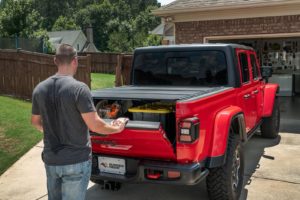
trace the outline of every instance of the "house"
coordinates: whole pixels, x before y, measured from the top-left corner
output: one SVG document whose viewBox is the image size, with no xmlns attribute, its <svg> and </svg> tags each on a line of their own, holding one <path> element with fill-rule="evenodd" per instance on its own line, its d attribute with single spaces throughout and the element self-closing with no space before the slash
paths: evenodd
<svg viewBox="0 0 300 200">
<path fill-rule="evenodd" d="M 169 4 L 153 11 L 153 14 L 162 18 L 162 23 L 174 25 L 174 35 L 176 44 L 207 43 L 238 43 L 252 46 L 257 52 L 261 65 L 273 66 L 274 76 L 269 80 L 275 83 L 279 83 L 280 87 L 279 95 L 289 98 L 296 98 L 298 103 L 298 107 L 300 107 L 300 14 L 300 0 L 177 0 Z M 285 105 L 293 109 L 296 110 L 294 106 Z M 300 123 L 300 118 L 298 117 L 298 123 Z M 297 129 L 300 130 L 299 124 Z"/>
<path fill-rule="evenodd" d="M 151 31 L 150 30 L 150 34 L 152 34 L 162 36 L 163 40 L 162 43 L 165 44 L 175 44 L 174 26 L 174 24 L 172 23 L 168 23 L 162 22 L 161 24 L 156 27 L 156 28 Z"/>
<path fill-rule="evenodd" d="M 58 48 L 60 44 L 68 44 L 74 47 L 79 52 L 96 52 L 98 51 L 93 42 L 93 39 L 92 28 L 87 28 L 87 33 L 88 37 L 86 37 L 82 30 L 74 30 L 60 31 L 48 32 L 49 40 L 49 41 L 56 50 Z"/>
</svg>

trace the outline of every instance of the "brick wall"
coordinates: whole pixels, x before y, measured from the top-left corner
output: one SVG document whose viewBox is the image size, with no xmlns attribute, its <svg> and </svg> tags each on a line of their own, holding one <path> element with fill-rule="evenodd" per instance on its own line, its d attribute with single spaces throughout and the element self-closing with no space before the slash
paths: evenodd
<svg viewBox="0 0 300 200">
<path fill-rule="evenodd" d="M 292 16 L 285 16 L 271 17 L 255 18 L 224 20 L 201 21 L 187 22 L 180 22 L 175 24 L 176 32 L 176 43 L 202 43 L 204 37 L 211 36 L 220 36 L 237 35 L 260 34 L 288 33 L 295 33 L 300 32 L 300 15 L 294 15 Z"/>
</svg>

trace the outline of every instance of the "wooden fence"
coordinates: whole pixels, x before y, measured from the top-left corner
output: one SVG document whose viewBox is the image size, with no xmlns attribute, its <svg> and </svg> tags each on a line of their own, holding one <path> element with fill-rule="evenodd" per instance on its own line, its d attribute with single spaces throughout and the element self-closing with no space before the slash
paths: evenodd
<svg viewBox="0 0 300 200">
<path fill-rule="evenodd" d="M 85 56 L 88 55 L 91 57 L 91 72 L 96 73 L 102 73 L 111 74 L 115 74 L 115 70 L 117 65 L 118 59 L 119 54 L 115 53 L 80 53 L 79 55 Z"/>
<path fill-rule="evenodd" d="M 128 55 L 120 54 L 118 57 L 118 61 L 116 69 L 115 84 L 116 86 L 129 85 L 130 83 L 131 73 L 131 69 L 132 65 L 133 57 L 132 55 Z"/>
<path fill-rule="evenodd" d="M 57 67 L 53 64 L 53 56 L 45 54 L 36 53 L 23 51 L 19 50 L 0 50 L 0 94 L 12 95 L 21 98 L 30 99 L 34 88 L 38 83 L 44 80 L 48 77 L 52 75 L 57 71 Z M 90 74 L 91 70 L 91 61 L 90 56 L 80 56 L 78 69 L 75 78 L 80 81 L 85 82 L 89 87 L 91 82 Z"/>
<path fill-rule="evenodd" d="M 96 73 L 114 74 L 117 72 L 115 71 L 118 64 L 118 57 L 121 55 L 132 55 L 130 54 L 109 53 L 106 53 L 96 52 L 94 53 L 81 53 L 78 55 L 82 55 L 84 56 L 89 55 L 91 58 L 91 72 Z"/>
</svg>

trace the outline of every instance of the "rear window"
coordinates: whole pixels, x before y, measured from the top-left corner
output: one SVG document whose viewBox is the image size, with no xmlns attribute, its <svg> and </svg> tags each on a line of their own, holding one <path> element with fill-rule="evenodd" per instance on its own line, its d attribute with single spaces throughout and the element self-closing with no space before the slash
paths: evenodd
<svg viewBox="0 0 300 200">
<path fill-rule="evenodd" d="M 258 72 L 259 74 L 258 67 L 256 62 L 256 58 L 254 54 L 251 54 L 250 57 L 251 61 L 252 71 L 253 79 L 257 79 L 259 75 Z"/>
<path fill-rule="evenodd" d="M 249 73 L 249 67 L 248 58 L 246 53 L 240 53 L 239 56 L 240 64 L 242 72 L 242 77 L 243 83 L 245 83 L 249 82 L 250 78 Z"/>
<path fill-rule="evenodd" d="M 133 74 L 134 78 L 133 81 L 134 85 L 150 85 L 183 86 L 187 85 L 192 86 L 219 86 L 228 84 L 228 77 L 226 59 L 225 54 L 221 51 L 193 51 L 191 52 L 166 52 L 144 53 L 135 55 L 134 68 Z"/>
</svg>

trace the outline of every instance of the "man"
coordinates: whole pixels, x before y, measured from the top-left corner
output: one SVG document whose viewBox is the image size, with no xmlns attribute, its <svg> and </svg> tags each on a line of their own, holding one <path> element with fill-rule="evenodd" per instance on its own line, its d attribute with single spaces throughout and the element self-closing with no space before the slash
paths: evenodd
<svg viewBox="0 0 300 200">
<path fill-rule="evenodd" d="M 121 132 L 124 128 L 126 119 L 118 119 L 111 125 L 105 123 L 97 114 L 92 100 L 90 91 L 87 85 L 74 79 L 73 76 L 76 72 L 78 66 L 77 51 L 71 46 L 63 43 L 58 49 L 55 56 L 54 61 L 58 67 L 58 71 L 55 75 L 50 77 L 37 85 L 33 92 L 32 101 L 32 125 L 40 131 L 44 133 L 44 149 L 42 155 L 46 170 L 48 194 L 49 200 L 57 200 L 61 199 L 66 200 L 81 200 L 85 199 L 85 195 L 91 172 L 91 148 L 89 134 L 89 129 L 94 132 L 104 134 L 112 134 Z"/>
</svg>

